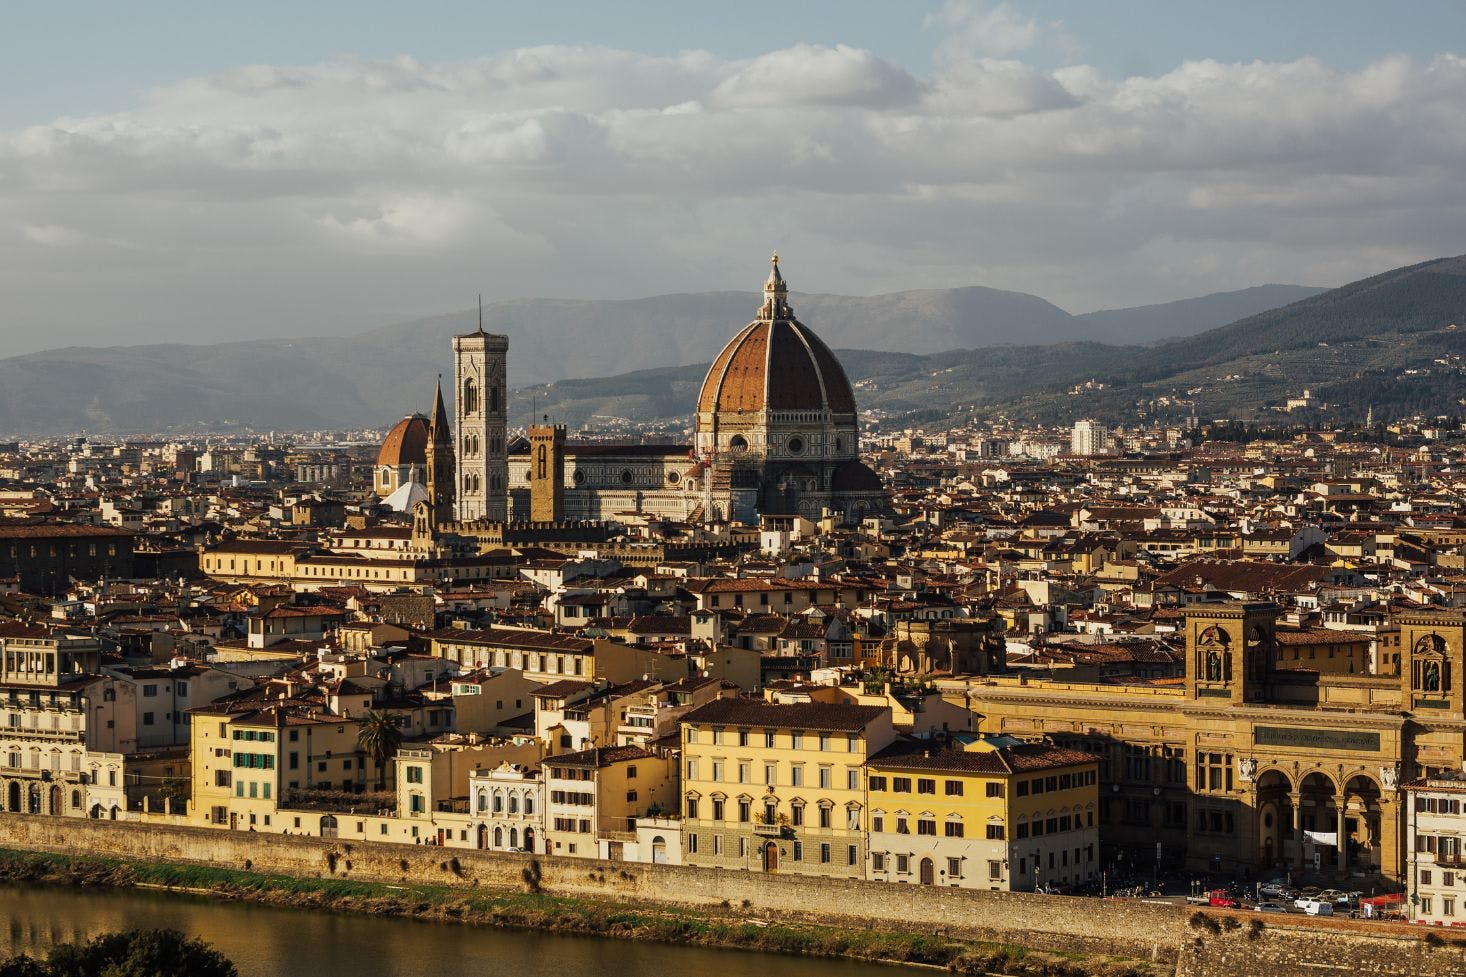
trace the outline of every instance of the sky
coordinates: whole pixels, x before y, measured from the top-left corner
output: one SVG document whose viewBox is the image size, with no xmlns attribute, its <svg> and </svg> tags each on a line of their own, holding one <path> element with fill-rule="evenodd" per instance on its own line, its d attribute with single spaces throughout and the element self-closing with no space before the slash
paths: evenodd
<svg viewBox="0 0 1466 977">
<path fill-rule="evenodd" d="M 614 298 L 721 289 L 757 290 L 775 248 L 793 290 L 854 294 L 975 284 L 1031 292 L 1074 312 L 1142 304 L 1271 282 L 1332 286 L 1406 263 L 1466 251 L 1461 166 L 1466 152 L 1466 3 L 1440 2 L 980 2 L 976 0 L 509 3 L 357 2 L 136 3 L 11 0 L 0 35 L 0 353 L 56 347 L 340 334 L 503 297 Z"/>
</svg>

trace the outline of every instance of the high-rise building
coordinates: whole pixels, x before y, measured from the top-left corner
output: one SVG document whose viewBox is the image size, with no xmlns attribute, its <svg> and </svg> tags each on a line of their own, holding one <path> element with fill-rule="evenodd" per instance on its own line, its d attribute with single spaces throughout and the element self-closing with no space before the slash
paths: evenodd
<svg viewBox="0 0 1466 977">
<path fill-rule="evenodd" d="M 507 399 L 505 386 L 508 340 L 506 336 L 485 334 L 481 319 L 476 332 L 454 337 L 456 410 L 458 445 L 456 515 L 459 520 L 481 520 L 502 521 L 506 519 L 508 478 L 506 447 Z"/>
<path fill-rule="evenodd" d="M 1081 419 L 1074 424 L 1071 442 L 1071 454 L 1085 456 L 1101 455 L 1108 452 L 1110 445 L 1109 432 L 1103 424 L 1093 419 Z"/>
</svg>

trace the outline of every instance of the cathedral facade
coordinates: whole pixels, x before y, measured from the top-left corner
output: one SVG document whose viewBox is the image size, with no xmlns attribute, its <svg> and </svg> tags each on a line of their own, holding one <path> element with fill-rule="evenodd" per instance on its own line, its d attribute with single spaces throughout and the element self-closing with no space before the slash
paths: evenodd
<svg viewBox="0 0 1466 977">
<path fill-rule="evenodd" d="M 690 445 L 648 445 L 566 441 L 564 429 L 550 425 L 530 427 L 526 437 L 510 439 L 507 433 L 507 337 L 477 331 L 454 338 L 455 436 L 444 436 L 436 404 L 427 441 L 428 488 L 434 510 L 458 523 L 605 520 L 634 516 L 697 523 L 731 521 L 753 524 L 763 515 L 796 515 L 817 519 L 829 512 L 849 522 L 886 508 L 886 494 L 878 476 L 859 459 L 858 415 L 853 390 L 838 360 L 814 332 L 795 318 L 775 255 L 756 317 L 737 333 L 712 363 L 695 405 L 694 438 Z M 457 456 L 447 463 L 433 457 L 445 451 Z"/>
</svg>

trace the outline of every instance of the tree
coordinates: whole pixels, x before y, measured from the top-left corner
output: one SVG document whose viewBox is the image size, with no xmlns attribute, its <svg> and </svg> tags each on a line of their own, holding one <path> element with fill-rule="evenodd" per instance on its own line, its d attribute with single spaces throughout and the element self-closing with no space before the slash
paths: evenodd
<svg viewBox="0 0 1466 977">
<path fill-rule="evenodd" d="M 358 748 L 372 758 L 377 768 L 378 776 L 378 790 L 385 789 L 385 764 L 387 759 L 395 755 L 403 740 L 399 718 L 381 710 L 373 710 L 368 712 L 359 731 L 357 740 Z"/>
<path fill-rule="evenodd" d="M 238 977 L 236 968 L 229 960 L 205 943 L 174 930 L 154 929 L 105 934 L 84 943 L 59 944 L 52 947 L 44 965 L 24 954 L 0 964 L 0 977 Z"/>
</svg>

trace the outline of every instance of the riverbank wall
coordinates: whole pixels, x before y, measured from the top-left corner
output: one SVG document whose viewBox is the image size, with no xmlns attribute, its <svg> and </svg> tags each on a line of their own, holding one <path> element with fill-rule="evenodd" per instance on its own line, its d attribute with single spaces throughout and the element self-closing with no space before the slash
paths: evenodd
<svg viewBox="0 0 1466 977">
<path fill-rule="evenodd" d="M 1280 917 L 1257 926 L 1243 926 L 1215 913 L 1198 915 L 1187 907 L 1132 901 L 1098 900 L 733 871 L 366 842 L 19 815 L 0 815 L 0 846 L 39 852 L 212 866 L 254 872 L 399 885 L 418 884 L 511 892 L 540 891 L 553 895 L 622 901 L 632 904 L 739 909 L 750 918 L 788 919 L 852 929 L 885 929 L 942 934 L 1054 952 L 1108 955 L 1155 962 L 1186 977 L 1277 977 L 1279 973 L 1326 972 L 1347 961 L 1349 971 L 1381 977 L 1461 977 L 1466 974 L 1466 945 L 1425 941 L 1425 934 L 1408 927 Z"/>
</svg>

